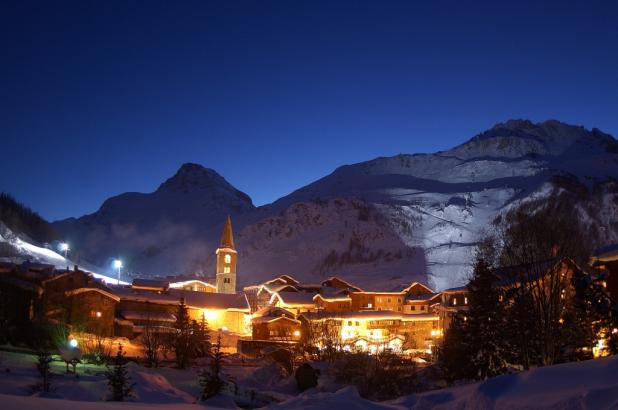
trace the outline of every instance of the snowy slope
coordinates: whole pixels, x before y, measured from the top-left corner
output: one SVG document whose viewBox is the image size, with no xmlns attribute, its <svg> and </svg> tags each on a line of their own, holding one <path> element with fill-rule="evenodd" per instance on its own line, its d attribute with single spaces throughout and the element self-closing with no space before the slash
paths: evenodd
<svg viewBox="0 0 618 410">
<path fill-rule="evenodd" d="M 522 201 L 554 195 L 558 192 L 574 192 L 573 203 L 596 231 L 601 245 L 618 240 L 617 204 L 618 144 L 614 138 L 595 129 L 590 130 L 553 121 L 536 124 L 523 120 L 512 120 L 497 125 L 450 150 L 433 154 L 399 155 L 340 167 L 331 174 L 268 205 L 255 209 L 249 199 L 212 171 L 193 165 L 182 167 L 172 181 L 191 167 L 191 183 L 173 184 L 174 190 L 160 189 L 151 194 L 125 194 L 107 201 L 97 213 L 80 218 L 55 223 L 54 227 L 82 247 L 84 257 L 101 265 L 112 254 L 126 254 L 132 269 L 143 274 L 201 273 L 211 277 L 214 272 L 214 253 L 225 214 L 232 214 L 239 253 L 239 283 L 245 284 L 286 273 L 310 283 L 331 275 L 341 275 L 367 288 L 385 287 L 415 280 L 428 281 L 436 290 L 465 283 L 472 248 L 498 214 Z"/>
<path fill-rule="evenodd" d="M 14 233 L 0 222 L 0 242 L 5 248 L 5 256 L 0 257 L 0 261 L 20 264 L 21 263 L 27 261 L 52 265 L 59 269 L 64 269 L 71 268 L 76 264 L 73 260 L 68 259 L 49 248 L 35 245 L 29 242 L 29 238 L 22 238 Z M 90 272 L 96 278 L 108 283 L 116 284 L 118 281 L 112 277 L 113 273 L 87 263 L 80 266 L 80 269 Z M 121 284 L 126 282 L 120 281 Z"/>
</svg>

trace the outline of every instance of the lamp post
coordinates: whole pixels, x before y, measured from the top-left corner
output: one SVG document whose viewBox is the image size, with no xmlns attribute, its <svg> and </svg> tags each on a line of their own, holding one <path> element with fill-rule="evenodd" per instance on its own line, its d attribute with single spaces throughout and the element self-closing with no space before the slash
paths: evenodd
<svg viewBox="0 0 618 410">
<path fill-rule="evenodd" d="M 119 286 L 121 269 L 123 265 L 121 260 L 117 259 L 113 262 L 114 269 L 115 267 L 117 270 L 117 286 L 118 284 Z"/>
<path fill-rule="evenodd" d="M 66 260 L 67 258 L 69 248 L 69 244 L 65 242 L 60 244 L 60 250 L 64 252 L 64 256 Z"/>
</svg>

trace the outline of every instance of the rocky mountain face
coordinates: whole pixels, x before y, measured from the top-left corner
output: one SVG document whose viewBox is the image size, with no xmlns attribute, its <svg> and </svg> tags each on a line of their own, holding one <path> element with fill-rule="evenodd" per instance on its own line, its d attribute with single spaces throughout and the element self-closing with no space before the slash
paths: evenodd
<svg viewBox="0 0 618 410">
<path fill-rule="evenodd" d="M 499 214 L 525 201 L 540 201 L 558 195 L 572 202 L 595 233 L 600 245 L 618 241 L 618 142 L 608 134 L 552 121 L 536 124 L 522 120 L 512 120 L 497 125 L 450 150 L 433 154 L 401 155 L 340 167 L 331 174 L 266 206 L 255 208 L 247 195 L 235 189 L 215 172 L 194 164 L 183 165 L 175 175 L 150 194 L 128 193 L 110 199 L 94 214 L 54 223 L 54 228 L 78 247 L 82 258 L 103 266 L 110 256 L 123 255 L 130 270 L 143 275 L 196 274 L 214 276 L 214 252 L 225 216 L 230 213 L 234 222 L 239 254 L 239 283 L 248 284 L 285 273 L 307 282 L 318 282 L 324 277 L 339 275 L 367 288 L 386 288 L 415 280 L 427 282 L 437 290 L 465 283 L 474 246 Z"/>
</svg>

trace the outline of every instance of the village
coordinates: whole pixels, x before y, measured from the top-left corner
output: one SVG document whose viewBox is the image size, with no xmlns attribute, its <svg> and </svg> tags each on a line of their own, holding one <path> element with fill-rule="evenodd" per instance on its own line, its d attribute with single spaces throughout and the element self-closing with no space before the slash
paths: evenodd
<svg viewBox="0 0 618 410">
<path fill-rule="evenodd" d="M 281 275 L 263 283 L 237 288 L 237 251 L 234 244 L 232 221 L 227 217 L 216 254 L 216 281 L 211 283 L 200 278 L 185 278 L 173 281 L 162 279 L 134 279 L 130 285 L 104 283 L 78 267 L 64 270 L 48 265 L 26 262 L 20 265 L 4 263 L 0 267 L 0 287 L 3 296 L 4 330 L 17 340 L 28 324 L 42 321 L 66 325 L 66 345 L 83 346 L 104 340 L 109 349 L 122 344 L 130 357 L 140 358 L 145 355 L 143 339 L 151 334 L 168 335 L 175 332 L 178 308 L 182 304 L 186 307 L 190 321 L 205 324 L 212 340 L 220 337 L 221 348 L 227 353 L 237 353 L 247 357 L 259 357 L 277 350 L 289 350 L 308 357 L 327 348 L 350 352 L 364 352 L 375 354 L 384 351 L 426 362 L 433 361 L 454 316 L 463 313 L 464 321 L 469 301 L 469 290 L 466 286 L 436 292 L 423 283 L 414 282 L 395 289 L 365 290 L 338 277 L 330 277 L 319 283 L 300 283 L 290 275 Z M 618 274 L 616 270 L 616 255 L 611 253 L 596 256 L 589 266 L 581 267 L 569 259 L 556 259 L 545 264 L 547 272 L 559 272 L 566 282 L 576 273 L 603 278 L 601 282 L 611 296 L 618 295 Z M 505 289 L 509 287 L 513 268 L 495 272 L 503 276 Z M 603 339 L 594 348 L 594 357 L 606 355 Z"/>
</svg>

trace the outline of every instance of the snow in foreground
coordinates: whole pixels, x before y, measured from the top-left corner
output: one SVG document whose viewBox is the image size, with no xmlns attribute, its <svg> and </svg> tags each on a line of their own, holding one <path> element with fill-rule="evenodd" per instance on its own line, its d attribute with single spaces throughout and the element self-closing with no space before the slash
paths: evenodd
<svg viewBox="0 0 618 410">
<path fill-rule="evenodd" d="M 618 409 L 618 356 L 603 359 L 545 367 L 517 374 L 502 376 L 478 383 L 402 397 L 392 401 L 381 403 L 370 402 L 361 398 L 353 387 L 346 387 L 335 392 L 322 392 L 310 391 L 269 407 L 269 409 L 341 409 L 349 410 L 380 409 L 581 409 Z M 0 394 L 0 401 L 3 410 L 44 409 L 49 410 L 66 409 L 98 410 L 103 408 L 179 410 L 201 408 L 235 408 L 227 397 L 218 398 L 204 406 L 183 402 L 161 404 L 138 402 L 122 403 L 73 401 L 62 399 L 56 399 Z"/>
</svg>

